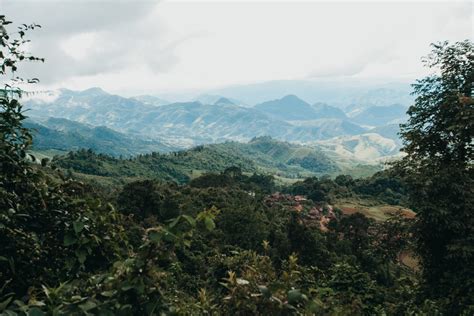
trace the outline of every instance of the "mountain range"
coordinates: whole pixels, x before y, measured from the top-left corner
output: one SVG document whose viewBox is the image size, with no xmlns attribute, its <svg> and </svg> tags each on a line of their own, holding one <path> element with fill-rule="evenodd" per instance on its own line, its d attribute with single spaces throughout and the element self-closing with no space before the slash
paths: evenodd
<svg viewBox="0 0 474 316">
<path fill-rule="evenodd" d="M 344 78 L 344 80 L 314 79 L 315 80 L 280 80 L 268 81 L 256 83 L 230 86 L 212 90 L 208 94 L 220 95 L 239 100 L 245 104 L 256 104 L 279 98 L 285 95 L 296 95 L 301 98 L 312 104 L 317 102 L 321 102 L 341 108 L 348 112 L 355 108 L 374 106 L 386 106 L 394 104 L 401 104 L 405 106 L 411 105 L 414 99 L 411 93 L 412 89 L 409 83 L 403 82 L 382 82 L 375 81 Z M 172 98 L 174 96 L 169 93 L 166 97 Z"/>
<path fill-rule="evenodd" d="M 156 96 L 141 96 L 128 98 L 108 93 L 97 87 L 82 91 L 75 91 L 64 89 L 50 92 L 24 100 L 32 124 L 40 124 L 36 147 L 60 147 L 61 142 L 70 144 L 62 147 L 78 148 L 89 144 L 89 148 L 111 148 L 105 152 L 114 155 L 128 155 L 156 150 L 164 152 L 179 148 L 188 148 L 196 145 L 232 141 L 246 142 L 255 137 L 270 136 L 279 140 L 321 146 L 337 155 L 346 155 L 353 159 L 366 160 L 372 156 L 377 159 L 394 154 L 398 150 L 400 143 L 392 125 L 405 120 L 406 105 L 394 104 L 387 106 L 363 105 L 359 108 L 352 106 L 347 114 L 342 108 L 319 102 L 311 104 L 292 94 L 251 106 L 234 98 L 230 98 L 220 95 L 204 95 L 197 101 L 172 103 Z M 365 145 L 353 148 L 347 144 L 355 141 Z M 349 151 L 341 151 L 339 147 L 327 144 L 339 144 Z M 202 103 L 207 99 L 209 103 Z"/>
</svg>

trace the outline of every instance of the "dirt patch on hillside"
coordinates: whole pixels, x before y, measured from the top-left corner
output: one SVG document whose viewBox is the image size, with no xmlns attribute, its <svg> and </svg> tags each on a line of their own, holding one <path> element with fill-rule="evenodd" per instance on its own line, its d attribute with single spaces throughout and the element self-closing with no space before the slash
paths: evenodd
<svg viewBox="0 0 474 316">
<path fill-rule="evenodd" d="M 420 270 L 420 263 L 418 259 L 412 252 L 408 251 L 403 251 L 399 254 L 398 258 L 400 263 L 401 263 L 405 266 L 416 272 Z"/>
</svg>

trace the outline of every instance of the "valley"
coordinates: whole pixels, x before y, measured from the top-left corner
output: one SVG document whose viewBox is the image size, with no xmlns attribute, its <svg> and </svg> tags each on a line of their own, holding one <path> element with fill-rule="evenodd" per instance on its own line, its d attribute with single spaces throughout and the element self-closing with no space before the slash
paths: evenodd
<svg viewBox="0 0 474 316">
<path fill-rule="evenodd" d="M 117 157 L 127 157 L 154 152 L 164 153 L 189 149 L 200 145 L 220 144 L 224 147 L 232 147 L 236 154 L 250 154 L 236 147 L 243 147 L 255 137 L 270 137 L 276 141 L 289 142 L 294 148 L 301 147 L 284 161 L 272 158 L 254 160 L 263 172 L 272 172 L 284 178 L 290 178 L 327 173 L 335 175 L 343 171 L 359 176 L 368 175 L 382 168 L 383 163 L 400 156 L 400 142 L 397 134 L 399 126 L 393 122 L 404 122 L 406 107 L 401 105 L 364 105 L 358 108 L 353 105 L 350 112 L 344 113 L 344 108 L 317 102 L 311 105 L 295 95 L 291 95 L 250 106 L 235 99 L 216 95 L 199 96 L 196 101 L 173 103 L 162 98 L 147 95 L 131 98 L 110 94 L 97 87 L 82 91 L 60 90 L 48 92 L 25 99 L 29 120 L 28 125 L 35 130 L 34 150 L 44 153 L 48 151 L 65 152 L 82 148 Z M 325 170 L 312 170 L 315 157 L 299 154 L 304 151 L 322 154 L 334 164 L 333 168 Z M 367 116 L 364 111 L 372 114 Z"/>
</svg>

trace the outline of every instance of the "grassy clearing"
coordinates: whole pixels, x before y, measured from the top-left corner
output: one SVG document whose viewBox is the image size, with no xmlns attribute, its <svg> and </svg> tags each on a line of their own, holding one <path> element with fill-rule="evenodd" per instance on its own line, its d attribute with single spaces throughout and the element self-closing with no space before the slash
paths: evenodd
<svg viewBox="0 0 474 316">
<path fill-rule="evenodd" d="M 354 199 L 350 200 L 344 200 L 336 202 L 335 206 L 341 209 L 344 214 L 352 214 L 357 212 L 361 213 L 370 218 L 380 221 L 386 220 L 391 216 L 398 212 L 402 212 L 403 215 L 408 218 L 413 218 L 416 214 L 411 210 L 401 206 L 395 205 L 381 204 L 380 202 L 369 200 L 359 200 Z"/>
</svg>

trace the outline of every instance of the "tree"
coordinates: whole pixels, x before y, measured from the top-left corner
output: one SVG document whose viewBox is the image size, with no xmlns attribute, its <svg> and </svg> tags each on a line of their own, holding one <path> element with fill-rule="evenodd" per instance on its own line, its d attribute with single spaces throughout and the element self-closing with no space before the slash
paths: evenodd
<svg viewBox="0 0 474 316">
<path fill-rule="evenodd" d="M 19 26 L 16 32 L 8 32 L 4 26 L 12 23 L 0 14 L 0 76 L 2 80 L 0 92 L 0 282 L 0 314 L 18 315 L 9 308 L 19 307 L 22 314 L 40 314 L 38 308 L 25 306 L 34 300 L 39 288 L 46 284 L 53 285 L 70 278 L 82 271 L 89 271 L 106 268 L 127 250 L 127 239 L 123 228 L 124 218 L 119 215 L 111 204 L 98 202 L 85 194 L 86 188 L 80 182 L 61 181 L 61 175 L 48 168 L 46 161 L 42 161 L 42 167 L 33 165 L 34 156 L 28 153 L 32 140 L 31 131 L 22 125 L 26 117 L 19 100 L 26 92 L 20 88 L 20 83 L 36 83 L 38 79 L 23 79 L 15 76 L 20 64 L 25 61 L 43 61 L 24 51 L 29 41 L 25 37 L 27 32 L 40 26 L 35 24 Z"/>
<path fill-rule="evenodd" d="M 179 198 L 179 192 L 171 185 L 162 185 L 152 180 L 144 180 L 142 181 L 137 181 L 126 184 L 118 197 L 118 204 L 121 211 L 126 214 L 132 214 L 138 218 L 138 220 L 143 220 L 150 216 L 155 216 L 159 221 L 164 222 L 179 215 L 179 206 L 177 201 Z"/>
<path fill-rule="evenodd" d="M 313 178 L 308 178 L 303 181 L 299 181 L 295 183 L 291 186 L 290 191 L 292 194 L 301 195 L 306 195 L 307 197 L 315 202 L 323 202 L 329 200 L 327 195 L 328 191 L 322 184 L 324 180 L 320 181 L 317 177 L 311 177 Z"/>
<path fill-rule="evenodd" d="M 326 236 L 317 229 L 304 225 L 300 220 L 298 214 L 292 213 L 287 229 L 288 233 L 288 237 L 292 251 L 298 254 L 303 264 L 308 265 L 315 266 L 319 268 L 328 268 L 332 262 L 332 257 L 326 246 L 327 243 Z"/>
<path fill-rule="evenodd" d="M 21 83 L 35 83 L 39 80 L 35 78 L 26 80 L 14 76 L 20 64 L 26 60 L 36 61 L 41 59 L 33 56 L 23 50 L 25 45 L 30 41 L 24 38 L 27 31 L 40 27 L 36 24 L 20 26 L 18 32 L 13 34 L 9 34 L 4 26 L 12 23 L 0 14 L 0 78 L 7 81 L 2 82 L 3 87 L 0 91 L 0 170 L 2 178 L 1 185 L 7 189 L 13 189 L 13 187 L 24 182 L 25 177 L 28 177 L 28 164 L 25 159 L 26 155 L 26 150 L 31 143 L 32 137 L 30 131 L 22 126 L 22 123 L 25 118 L 22 107 L 17 98 L 18 98 L 25 92 L 17 86 Z"/>
<path fill-rule="evenodd" d="M 416 82 L 413 86 L 416 97 L 414 105 L 408 109 L 409 120 L 401 126 L 401 133 L 404 143 L 403 150 L 407 155 L 396 165 L 405 177 L 409 187 L 411 205 L 417 213 L 416 227 L 417 247 L 422 260 L 425 294 L 430 298 L 448 298 L 449 312 L 456 313 L 474 306 L 474 180 L 473 157 L 474 115 L 473 85 L 474 79 L 474 44 L 467 40 L 451 44 L 447 42 L 434 44 L 431 54 L 424 59 L 425 64 L 435 72 L 431 75 Z"/>
<path fill-rule="evenodd" d="M 43 197 L 43 187 L 36 182 L 36 176 L 27 160 L 27 152 L 32 140 L 31 132 L 22 125 L 25 118 L 21 104 L 18 100 L 24 92 L 17 84 L 24 82 L 34 82 L 38 80 L 24 80 L 14 76 L 20 64 L 26 60 L 39 60 L 24 51 L 24 46 L 28 41 L 25 37 L 26 32 L 37 27 L 37 25 L 24 25 L 15 33 L 8 33 L 5 27 L 12 23 L 0 14 L 0 76 L 2 80 L 0 92 L 0 242 L 2 246 L 0 252 L 0 283 L 7 285 L 12 279 L 15 283 L 15 269 L 20 269 L 27 265 L 35 265 L 42 260 L 42 254 L 35 239 L 42 229 L 41 225 L 49 218 L 41 217 L 45 204 Z M 27 287 L 20 280 L 10 288 L 17 289 Z M 37 272 L 29 273 L 33 268 L 27 272 L 22 272 L 22 278 L 27 279 Z"/>
<path fill-rule="evenodd" d="M 269 230 L 268 229 L 267 220 L 261 209 L 253 207 L 249 205 L 243 205 L 240 207 L 234 207 L 222 210 L 217 219 L 217 226 L 224 234 L 224 238 L 227 243 L 233 245 L 246 249 L 259 249 L 264 239 L 268 239 Z"/>
</svg>

